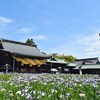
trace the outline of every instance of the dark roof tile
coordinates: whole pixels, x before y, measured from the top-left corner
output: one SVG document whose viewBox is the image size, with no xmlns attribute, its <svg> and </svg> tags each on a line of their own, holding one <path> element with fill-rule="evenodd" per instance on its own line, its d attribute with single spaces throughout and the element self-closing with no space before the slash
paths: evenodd
<svg viewBox="0 0 100 100">
<path fill-rule="evenodd" d="M 28 45 L 24 43 L 18 42 L 14 41 L 16 42 L 12 41 L 8 40 L 10 41 L 4 40 L 2 42 L 3 49 L 2 50 L 12 53 L 14 53 L 20 55 L 28 56 L 39 57 L 46 58 L 50 58 L 51 56 L 43 53 L 39 51 L 39 49 L 35 46 L 31 45 L 33 46 Z"/>
</svg>

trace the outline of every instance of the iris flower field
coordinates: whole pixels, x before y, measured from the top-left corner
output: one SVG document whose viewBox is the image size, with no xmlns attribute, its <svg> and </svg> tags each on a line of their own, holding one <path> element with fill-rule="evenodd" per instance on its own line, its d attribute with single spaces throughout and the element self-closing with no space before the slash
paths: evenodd
<svg viewBox="0 0 100 100">
<path fill-rule="evenodd" d="M 1 73 L 0 76 L 0 100 L 100 100 L 100 77 L 97 75 L 82 75 L 66 74 L 25 74 L 25 73 L 23 74 L 19 73 L 21 74 L 16 73 L 12 74 L 5 74 Z"/>
</svg>

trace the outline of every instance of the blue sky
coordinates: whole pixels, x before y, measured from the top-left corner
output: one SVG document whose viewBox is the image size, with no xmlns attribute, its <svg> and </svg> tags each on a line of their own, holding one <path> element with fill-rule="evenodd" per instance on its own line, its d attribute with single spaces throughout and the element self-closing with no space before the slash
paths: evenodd
<svg viewBox="0 0 100 100">
<path fill-rule="evenodd" d="M 98 34 L 100 31 L 100 0 L 0 0 L 0 37 L 3 38 L 8 39 L 25 42 L 28 38 L 33 38 L 33 39 L 36 43 L 41 51 L 48 53 L 55 53 L 68 55 L 72 55 L 78 58 L 96 57 L 100 57 L 100 38 Z"/>
</svg>

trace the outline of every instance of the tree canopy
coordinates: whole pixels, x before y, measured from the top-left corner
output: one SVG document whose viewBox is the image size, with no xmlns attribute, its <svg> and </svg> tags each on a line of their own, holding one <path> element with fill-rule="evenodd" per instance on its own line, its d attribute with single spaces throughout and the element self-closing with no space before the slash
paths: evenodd
<svg viewBox="0 0 100 100">
<path fill-rule="evenodd" d="M 33 39 L 27 39 L 26 44 L 33 45 L 35 45 L 35 41 L 34 43 Z"/>
<path fill-rule="evenodd" d="M 67 55 L 61 54 L 63 55 L 58 55 L 58 53 L 54 53 L 53 55 L 55 59 L 56 58 L 62 59 L 67 62 L 73 62 L 78 58 L 71 56 L 73 55 Z"/>
</svg>

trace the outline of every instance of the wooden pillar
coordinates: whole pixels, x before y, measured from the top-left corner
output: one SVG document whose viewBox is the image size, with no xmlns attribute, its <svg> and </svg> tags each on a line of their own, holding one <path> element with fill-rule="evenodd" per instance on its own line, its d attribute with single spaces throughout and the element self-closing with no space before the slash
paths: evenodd
<svg viewBox="0 0 100 100">
<path fill-rule="evenodd" d="M 51 70 L 50 68 L 51 73 L 53 72 L 51 71 L 52 67 L 52 63 L 51 61 Z"/>
<path fill-rule="evenodd" d="M 17 61 L 16 65 L 17 69 L 17 72 L 19 72 L 18 63 Z"/>
<path fill-rule="evenodd" d="M 25 65 L 25 71 L 27 74 L 29 66 L 29 65 Z"/>
<path fill-rule="evenodd" d="M 13 73 L 15 70 L 15 59 L 13 57 Z"/>
<path fill-rule="evenodd" d="M 8 53 L 5 53 L 5 66 L 8 62 Z"/>
</svg>

